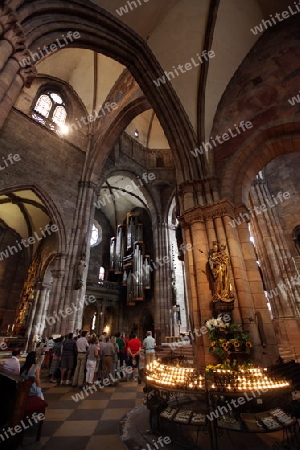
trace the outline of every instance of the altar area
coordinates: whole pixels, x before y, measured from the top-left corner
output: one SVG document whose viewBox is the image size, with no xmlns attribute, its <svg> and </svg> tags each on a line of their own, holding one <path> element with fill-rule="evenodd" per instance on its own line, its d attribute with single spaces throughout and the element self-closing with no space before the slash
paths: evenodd
<svg viewBox="0 0 300 450">
<path fill-rule="evenodd" d="M 257 439 L 263 441 L 266 435 L 272 435 L 269 448 L 276 450 L 282 448 L 295 449 L 300 447 L 299 423 L 291 408 L 292 394 L 295 384 L 288 374 L 276 373 L 276 366 L 264 367 L 256 362 L 253 342 L 241 323 L 234 323 L 234 308 L 238 301 L 233 292 L 229 274 L 230 270 L 229 260 L 224 247 L 214 242 L 208 257 L 208 265 L 211 277 L 212 295 L 211 309 L 213 316 L 204 322 L 201 335 L 206 345 L 205 352 L 209 352 L 211 363 L 202 367 L 197 363 L 189 364 L 184 354 L 184 346 L 181 347 L 182 355 L 172 353 L 162 360 L 157 360 L 146 366 L 143 372 L 145 404 L 149 410 L 150 427 L 153 432 L 172 437 L 172 442 L 182 448 L 204 449 L 204 436 L 211 450 L 222 448 L 220 441 L 224 435 L 231 439 L 231 433 L 242 434 L 246 449 L 250 436 L 256 435 Z M 197 340 L 190 338 L 196 352 Z"/>
</svg>

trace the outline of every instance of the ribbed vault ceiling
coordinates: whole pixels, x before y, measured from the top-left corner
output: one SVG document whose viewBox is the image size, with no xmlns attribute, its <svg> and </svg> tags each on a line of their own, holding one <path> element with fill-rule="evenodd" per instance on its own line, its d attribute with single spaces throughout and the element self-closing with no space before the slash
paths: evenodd
<svg viewBox="0 0 300 450">
<path fill-rule="evenodd" d="M 32 190 L 23 190 L 0 196 L 0 219 L 7 227 L 15 231 L 20 238 L 26 240 L 30 237 L 35 238 L 35 243 L 30 246 L 33 250 L 33 254 L 40 243 L 40 240 L 43 236 L 42 232 L 50 221 L 46 208 L 42 202 Z"/>
<path fill-rule="evenodd" d="M 138 33 L 148 44 L 165 71 L 170 72 L 180 64 L 184 65 L 202 51 L 208 36 L 211 36 L 211 48 L 216 56 L 210 59 L 207 75 L 199 86 L 202 65 L 170 78 L 196 133 L 202 120 L 203 125 L 202 136 L 209 136 L 217 106 L 226 87 L 234 73 L 258 38 L 251 32 L 251 28 L 260 23 L 263 18 L 269 18 L 269 14 L 275 14 L 284 10 L 291 4 L 290 0 L 248 0 L 244 2 L 237 0 L 221 0 L 215 11 L 216 19 L 212 27 L 208 19 L 213 2 L 207 0 L 135 0 L 136 8 L 133 1 L 117 0 L 94 0 L 93 3 L 105 9 Z M 68 82 L 77 92 L 90 113 L 93 105 L 95 64 L 93 51 L 67 48 L 52 55 L 38 64 L 38 72 L 60 78 Z M 135 123 L 127 129 L 133 137 L 135 128 L 139 130 L 143 145 L 148 144 L 149 148 L 167 148 L 168 144 L 157 118 L 153 120 L 151 111 L 135 119 Z M 97 109 L 101 106 L 111 88 L 124 68 L 119 63 L 102 55 L 97 55 L 98 79 L 96 98 Z M 197 116 L 200 91 L 202 100 L 201 118 Z"/>
</svg>

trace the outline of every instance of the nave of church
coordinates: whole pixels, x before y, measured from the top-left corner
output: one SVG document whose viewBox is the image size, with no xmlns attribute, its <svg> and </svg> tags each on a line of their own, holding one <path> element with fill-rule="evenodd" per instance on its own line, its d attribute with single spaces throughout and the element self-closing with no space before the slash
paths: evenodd
<svg viewBox="0 0 300 450">
<path fill-rule="evenodd" d="M 135 0 L 1 0 L 0 11 L 0 362 L 13 358 L 20 370 L 35 357 L 29 369 L 37 366 L 46 407 L 40 443 L 57 432 L 48 424 L 53 418 L 51 395 L 66 396 L 132 367 L 132 386 L 122 381 L 106 388 L 112 397 L 107 399 L 124 413 L 121 418 L 101 403 L 92 405 L 88 421 L 95 432 L 104 420 L 120 421 L 143 398 L 153 448 L 163 447 L 155 438 L 172 436 L 166 447 L 190 445 L 215 449 L 221 447 L 220 432 L 242 437 L 245 449 L 250 432 L 258 438 L 262 448 L 293 448 L 297 434 L 300 349 L 299 336 L 300 319 L 299 122 L 299 2 L 284 0 Z M 5 431 L 11 422 L 17 427 L 26 407 L 10 378 L 3 383 L 11 387 L 15 406 L 4 413 L 0 424 Z M 106 434 L 116 436 L 106 448 L 115 448 L 115 438 L 122 445 L 121 433 L 108 427 Z M 69 417 L 81 421 L 81 417 L 72 403 Z M 256 390 L 260 392 L 255 402 L 244 399 Z M 83 440 L 78 449 L 96 445 Z M 58 413 L 58 422 L 68 418 Z"/>
</svg>

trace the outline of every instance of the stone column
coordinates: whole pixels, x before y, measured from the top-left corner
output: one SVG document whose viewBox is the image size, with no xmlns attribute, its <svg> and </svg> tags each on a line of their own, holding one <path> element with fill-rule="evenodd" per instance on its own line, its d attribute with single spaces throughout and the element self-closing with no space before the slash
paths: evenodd
<svg viewBox="0 0 300 450">
<path fill-rule="evenodd" d="M 49 316 L 56 318 L 52 330 L 53 333 L 67 333 L 72 332 L 81 327 L 84 306 L 86 282 L 90 249 L 89 241 L 91 228 L 94 215 L 95 187 L 97 186 L 93 183 L 80 181 L 75 217 L 70 232 L 70 237 L 67 255 L 58 255 L 51 271 L 54 279 L 49 306 Z M 79 289 L 75 289 L 78 276 L 78 265 L 82 260 L 87 266 L 82 274 L 82 287 Z M 66 308 L 74 308 L 71 314 L 66 313 Z"/>
<path fill-rule="evenodd" d="M 36 312 L 34 317 L 33 318 L 32 335 L 37 334 L 42 335 L 43 331 L 43 328 L 42 323 L 43 325 L 42 315 L 44 310 L 46 297 L 51 288 L 50 284 L 41 283 L 40 286 L 40 291 L 38 302 L 36 306 Z"/>
<path fill-rule="evenodd" d="M 184 232 L 185 244 L 192 243 L 193 250 L 185 262 L 189 291 L 189 298 L 192 326 L 199 330 L 203 327 L 206 320 L 213 316 L 212 299 L 212 291 L 209 282 L 208 253 L 212 245 L 212 240 L 219 240 L 221 244 L 226 244 L 226 251 L 230 259 L 230 267 L 231 281 L 234 288 L 235 297 L 234 322 L 241 324 L 250 337 L 254 345 L 254 358 L 257 363 L 270 364 L 275 362 L 277 355 L 277 349 L 275 335 L 267 309 L 266 301 L 262 302 L 264 295 L 262 283 L 259 284 L 259 273 L 254 252 L 248 252 L 251 245 L 247 224 L 239 225 L 240 229 L 232 221 L 234 214 L 234 207 L 228 202 L 224 200 L 210 205 L 194 207 L 182 215 L 181 222 Z M 209 353 L 207 334 L 200 333 L 200 337 L 195 336 L 194 345 L 196 363 L 198 367 L 203 367 L 214 360 Z M 266 326 L 262 329 L 262 321 L 266 321 Z M 254 302 L 254 295 L 261 301 Z M 265 352 L 265 345 L 269 346 Z"/>
<path fill-rule="evenodd" d="M 254 316 L 248 318 L 244 317 L 243 321 L 245 329 L 249 334 L 253 342 L 258 338 L 258 343 L 262 345 L 255 348 L 256 353 L 255 356 L 257 361 L 266 366 L 270 365 L 276 361 L 278 357 L 278 346 L 273 322 L 268 308 L 261 277 L 256 260 L 256 257 L 253 245 L 250 240 L 250 234 L 247 222 L 243 222 L 238 228 L 239 239 L 241 244 L 241 249 L 247 275 L 249 282 L 250 292 L 253 299 Z"/>
<path fill-rule="evenodd" d="M 63 284 L 66 271 L 66 263 L 67 259 L 66 255 L 57 255 L 56 258 L 50 271 L 53 278 L 53 281 L 49 305 L 47 305 L 47 316 L 55 318 L 55 313 L 64 305 L 63 290 Z M 60 333 L 61 322 L 55 319 L 51 325 L 48 325 L 52 328 L 46 329 L 55 332 Z M 42 311 L 41 323 L 43 323 L 43 319 L 44 309 Z"/>
<path fill-rule="evenodd" d="M 298 275 L 292 262 L 292 258 L 281 225 L 276 202 L 274 197 L 272 197 L 266 180 L 260 179 L 255 181 L 251 187 L 250 194 L 250 200 L 252 216 L 251 223 L 251 227 L 255 240 L 255 247 L 264 277 L 265 287 L 268 299 L 270 303 L 273 316 L 273 324 L 276 330 L 280 353 L 283 357 L 288 358 L 298 359 L 300 354 L 300 346 L 298 337 L 299 333 L 300 319 L 300 309 L 299 305 L 300 297 L 300 293 Z"/>
<path fill-rule="evenodd" d="M 155 334 L 158 341 L 163 342 L 165 337 L 171 334 L 172 326 L 172 317 L 170 313 L 172 309 L 172 294 L 171 289 L 172 277 L 169 245 L 168 232 L 168 227 L 167 223 L 163 222 L 154 225 L 153 237 L 154 241 L 154 252 L 155 256 L 153 261 L 154 271 L 154 300 L 155 304 L 154 309 L 154 314 Z"/>
<path fill-rule="evenodd" d="M 81 328 L 83 315 L 86 286 L 86 279 L 88 271 L 88 263 L 90 255 L 90 236 L 94 215 L 94 203 L 96 199 L 96 183 L 81 181 L 79 184 L 79 193 L 77 207 L 77 214 L 75 220 L 69 249 L 70 257 L 68 276 L 66 285 L 67 285 L 65 296 L 65 306 L 70 306 L 73 302 L 77 309 L 74 314 L 67 316 L 64 323 L 69 331 L 74 331 L 78 328 Z M 75 285 L 78 274 L 78 265 L 81 261 L 86 265 L 82 272 L 82 286 L 79 290 L 75 290 Z"/>
<path fill-rule="evenodd" d="M 50 294 L 50 290 L 46 289 L 43 303 L 43 307 L 41 317 L 41 328 L 43 331 L 43 335 L 50 336 L 53 334 L 53 326 L 48 324 L 49 323 L 45 320 L 48 318 L 49 320 L 49 310 Z"/>
<path fill-rule="evenodd" d="M 256 211 L 253 218 L 253 228 L 255 232 L 256 246 L 261 259 L 263 270 L 266 275 L 265 281 L 269 299 L 272 306 L 273 312 L 275 318 L 292 318 L 300 316 L 298 304 L 300 300 L 299 295 L 298 286 L 292 285 L 292 281 L 297 274 L 293 265 L 291 255 L 285 242 L 285 237 L 282 230 L 274 202 L 268 189 L 267 183 L 261 180 L 255 182 L 251 188 L 250 198 L 253 207 L 252 210 Z M 266 204 L 266 209 L 262 212 L 258 206 Z"/>
<path fill-rule="evenodd" d="M 25 352 L 27 352 L 28 348 L 31 349 L 32 334 L 37 334 L 35 327 L 33 327 L 33 324 L 37 308 L 37 307 L 41 293 L 42 284 L 43 283 L 39 282 L 37 284 L 33 306 L 31 311 L 30 318 L 26 332 L 25 336 L 27 337 L 27 340 L 25 348 Z"/>
<path fill-rule="evenodd" d="M 11 109 L 24 85 L 29 88 L 36 74 L 34 66 L 27 62 L 23 63 L 24 59 L 29 57 L 29 53 L 26 44 L 26 40 L 22 29 L 17 22 L 17 17 L 13 11 L 6 4 L 0 8 L 0 128 L 2 127 Z"/>
</svg>

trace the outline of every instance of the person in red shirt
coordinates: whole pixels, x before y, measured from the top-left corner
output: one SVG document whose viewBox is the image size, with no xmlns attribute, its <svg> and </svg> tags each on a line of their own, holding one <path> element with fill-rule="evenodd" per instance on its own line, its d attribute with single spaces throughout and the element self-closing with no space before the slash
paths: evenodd
<svg viewBox="0 0 300 450">
<path fill-rule="evenodd" d="M 142 345 L 141 341 L 137 338 L 136 334 L 133 334 L 131 339 L 130 340 L 129 339 L 127 353 L 128 351 L 128 365 L 132 367 L 133 369 L 133 377 L 135 381 L 137 380 L 139 369 L 140 352 L 142 347 Z"/>
</svg>

